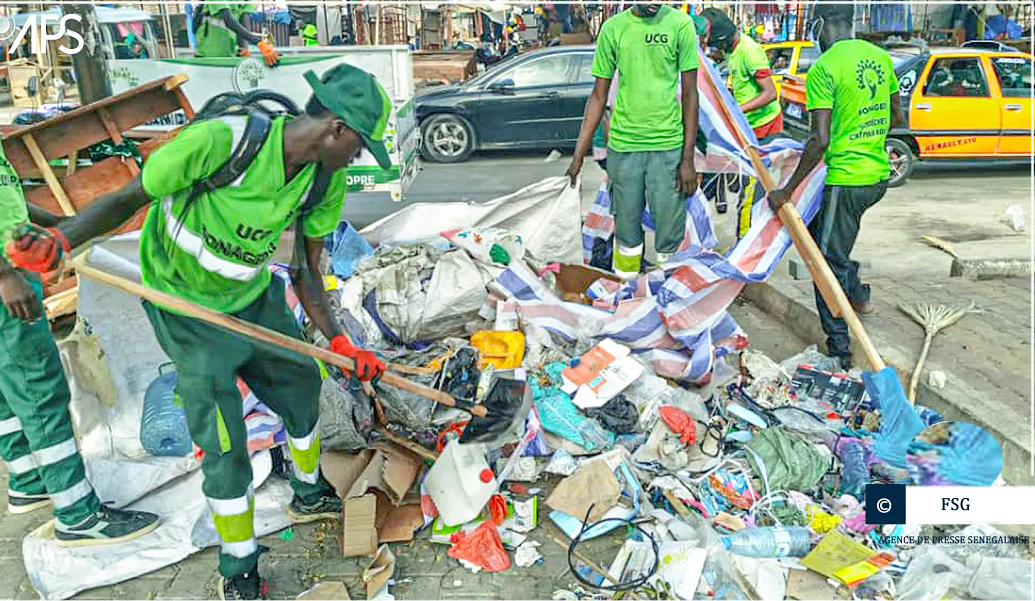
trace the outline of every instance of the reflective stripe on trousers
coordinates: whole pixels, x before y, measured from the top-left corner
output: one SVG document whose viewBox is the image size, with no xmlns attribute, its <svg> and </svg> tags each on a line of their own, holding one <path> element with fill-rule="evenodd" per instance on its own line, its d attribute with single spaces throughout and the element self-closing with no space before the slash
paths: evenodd
<svg viewBox="0 0 1035 601">
<path fill-rule="evenodd" d="M 240 497 L 229 499 L 218 499 L 206 497 L 212 514 L 214 526 L 222 541 L 222 549 L 224 553 L 238 558 L 247 557 L 257 549 L 257 544 L 254 537 L 254 491 L 249 484 L 246 494 Z"/>
<path fill-rule="evenodd" d="M 307 484 L 316 484 L 319 478 L 320 438 L 319 433 L 319 419 L 311 431 L 303 437 L 288 437 L 288 445 L 291 453 L 293 473 L 297 479 Z"/>
</svg>

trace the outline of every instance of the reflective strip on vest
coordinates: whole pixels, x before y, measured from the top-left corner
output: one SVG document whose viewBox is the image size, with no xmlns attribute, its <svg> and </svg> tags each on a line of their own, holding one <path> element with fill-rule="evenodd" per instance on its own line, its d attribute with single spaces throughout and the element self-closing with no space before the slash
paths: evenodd
<svg viewBox="0 0 1035 601">
<path fill-rule="evenodd" d="M 69 438 L 68 440 L 39 450 L 32 453 L 36 461 L 38 466 L 48 466 L 59 462 L 78 453 L 78 449 L 74 438 Z"/>
<path fill-rule="evenodd" d="M 18 417 L 12 417 L 7 419 L 0 421 L 0 436 L 4 436 L 22 431 L 22 427 Z"/>
<path fill-rule="evenodd" d="M 55 493 L 50 493 L 50 498 L 55 509 L 61 509 L 70 507 L 85 497 L 93 493 L 92 485 L 84 478 L 74 485 L 62 491 Z"/>
<path fill-rule="evenodd" d="M 27 473 L 37 468 L 37 464 L 35 459 L 30 453 L 16 459 L 4 461 L 10 473 L 18 475 Z"/>
<path fill-rule="evenodd" d="M 205 248 L 203 239 L 185 227 L 172 214 L 172 198 L 168 197 L 162 201 L 162 207 L 165 215 L 166 233 L 182 251 L 194 257 L 202 268 L 225 278 L 240 281 L 252 281 L 260 272 L 266 268 L 266 264 L 254 267 L 239 264 L 220 258 Z"/>
</svg>

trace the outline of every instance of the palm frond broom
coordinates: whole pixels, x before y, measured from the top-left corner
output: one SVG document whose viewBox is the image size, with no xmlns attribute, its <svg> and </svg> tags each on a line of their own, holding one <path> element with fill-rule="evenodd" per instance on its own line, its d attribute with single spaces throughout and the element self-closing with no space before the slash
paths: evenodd
<svg viewBox="0 0 1035 601">
<path fill-rule="evenodd" d="M 900 305 L 899 309 L 924 328 L 925 336 L 923 347 L 909 383 L 908 397 L 909 403 L 914 405 L 919 379 L 933 340 L 938 333 L 959 321 L 962 317 L 974 309 L 973 303 L 967 308 L 952 307 L 944 305 L 935 305 L 924 303 L 918 303 L 910 305 Z"/>
</svg>

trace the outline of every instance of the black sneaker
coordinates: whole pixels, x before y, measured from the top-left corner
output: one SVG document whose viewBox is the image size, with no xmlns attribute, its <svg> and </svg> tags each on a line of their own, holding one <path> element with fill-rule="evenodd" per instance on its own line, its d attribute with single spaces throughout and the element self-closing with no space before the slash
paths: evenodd
<svg viewBox="0 0 1035 601">
<path fill-rule="evenodd" d="M 342 500 L 332 492 L 322 494 L 314 502 L 306 503 L 296 495 L 287 509 L 287 514 L 293 523 L 307 523 L 325 519 L 337 520 L 341 518 L 342 510 Z"/>
<path fill-rule="evenodd" d="M 8 505 L 7 512 L 13 514 L 23 514 L 51 506 L 51 501 L 49 495 L 45 493 L 37 494 L 26 494 L 13 491 L 9 491 L 8 496 Z"/>
<path fill-rule="evenodd" d="M 219 598 L 225 601 L 230 600 L 253 600 L 265 598 L 262 594 L 262 583 L 257 567 L 247 574 L 230 577 L 220 576 L 219 589 Z"/>
<path fill-rule="evenodd" d="M 102 506 L 101 509 L 78 524 L 68 527 L 55 519 L 55 537 L 59 545 L 67 547 L 77 546 L 113 544 L 129 541 L 140 537 L 157 529 L 160 523 L 159 516 L 144 512 L 120 510 Z"/>
</svg>

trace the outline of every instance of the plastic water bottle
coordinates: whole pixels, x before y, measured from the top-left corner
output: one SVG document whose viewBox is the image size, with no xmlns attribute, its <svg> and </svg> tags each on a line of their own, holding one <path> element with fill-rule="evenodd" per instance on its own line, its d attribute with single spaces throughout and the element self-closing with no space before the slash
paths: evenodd
<svg viewBox="0 0 1035 601">
<path fill-rule="evenodd" d="M 152 455 L 161 456 L 186 456 L 192 451 L 192 444 L 185 412 L 183 408 L 177 404 L 175 390 L 177 382 L 177 375 L 175 371 L 163 371 L 172 363 L 168 363 L 159 367 L 159 375 L 148 387 L 145 394 L 140 431 L 140 441 L 143 448 Z"/>
<path fill-rule="evenodd" d="M 810 533 L 807 527 L 759 527 L 738 532 L 730 536 L 721 537 L 722 542 L 726 549 L 735 554 L 744 556 L 761 558 L 784 557 L 788 556 L 799 557 L 806 555 L 811 549 Z"/>
<path fill-rule="evenodd" d="M 870 472 L 866 460 L 866 450 L 858 441 L 850 440 L 843 445 L 841 453 L 842 466 L 842 494 L 849 494 L 857 498 L 862 499 L 865 486 L 870 480 Z"/>
</svg>

